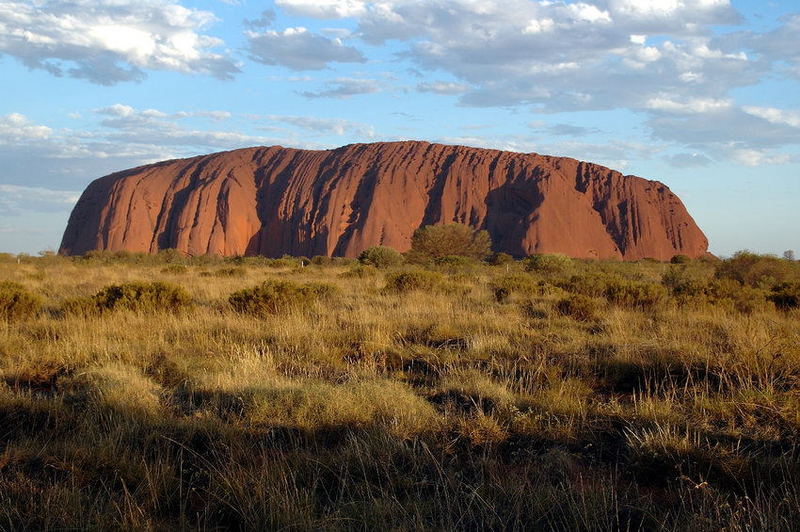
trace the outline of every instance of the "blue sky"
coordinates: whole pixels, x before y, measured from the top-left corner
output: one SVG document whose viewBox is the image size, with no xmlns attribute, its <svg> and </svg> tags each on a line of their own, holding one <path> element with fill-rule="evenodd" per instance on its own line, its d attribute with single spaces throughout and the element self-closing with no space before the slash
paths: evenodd
<svg viewBox="0 0 800 532">
<path fill-rule="evenodd" d="M 72 205 L 89 181 L 116 170 L 159 160 L 256 145 L 328 148 L 355 142 L 418 139 L 574 157 L 666 183 L 679 195 L 709 238 L 712 252 L 726 256 L 739 249 L 778 253 L 800 248 L 800 5 L 794 0 L 769 2 L 714 0 L 586 0 L 581 2 L 513 0 L 278 0 L 271 2 L 248 0 L 0 0 L 0 251 L 33 253 L 57 248 Z"/>
</svg>

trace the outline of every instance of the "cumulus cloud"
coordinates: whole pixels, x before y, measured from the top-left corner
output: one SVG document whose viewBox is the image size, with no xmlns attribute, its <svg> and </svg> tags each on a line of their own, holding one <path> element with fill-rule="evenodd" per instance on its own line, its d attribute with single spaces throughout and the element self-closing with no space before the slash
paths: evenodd
<svg viewBox="0 0 800 532">
<path fill-rule="evenodd" d="M 276 5 L 288 12 L 292 14 L 320 18 L 339 18 L 354 17 L 366 14 L 367 2 L 359 0 L 276 0 Z"/>
<path fill-rule="evenodd" d="M 276 6 L 289 14 L 329 19 L 355 18 L 352 36 L 372 45 L 393 41 L 402 48 L 398 56 L 412 62 L 415 70 L 426 76 L 432 72 L 443 73 L 453 80 L 419 82 L 417 91 L 458 96 L 462 105 L 484 107 L 526 106 L 539 113 L 629 109 L 643 116 L 653 138 L 682 144 L 689 152 L 708 150 L 702 157 L 755 161 L 754 153 L 797 144 L 797 115 L 774 107 L 738 107 L 732 95 L 733 89 L 755 85 L 776 70 L 800 76 L 800 49 L 796 46 L 800 15 L 787 15 L 774 30 L 766 32 L 720 32 L 718 27 L 741 24 L 744 19 L 728 0 L 553 0 L 533 2 L 529 0 L 448 0 L 353 0 L 343 1 L 277 0 Z M 375 86 L 345 84 L 303 94 L 309 97 L 338 97 L 377 90 Z M 554 136 L 581 136 L 595 132 L 562 125 L 543 130 Z M 706 161 L 684 157 L 671 160 L 678 165 Z M 763 155 L 761 162 L 780 161 L 780 156 Z"/>
<path fill-rule="evenodd" d="M 221 40 L 201 32 L 215 20 L 210 12 L 187 8 L 174 0 L 43 0 L 35 2 L 6 1 L 0 2 L 0 53 L 14 57 L 30 68 L 46 70 L 54 75 L 83 78 L 100 85 L 111 85 L 119 82 L 142 80 L 146 75 L 145 70 L 165 70 L 197 74 L 207 74 L 223 79 L 229 78 L 240 69 L 224 52 L 215 51 L 224 44 Z"/>
<path fill-rule="evenodd" d="M 268 30 L 262 33 L 250 31 L 246 33 L 248 40 L 249 51 L 252 59 L 265 64 L 285 66 L 293 70 L 319 70 L 327 67 L 329 63 L 335 62 L 342 63 L 362 63 L 366 60 L 360 51 L 353 47 L 347 46 L 338 38 L 329 38 L 309 32 L 306 28 L 298 27 L 280 31 Z"/>
<path fill-rule="evenodd" d="M 306 91 L 299 93 L 303 96 L 309 98 L 347 98 L 355 95 L 368 94 L 380 92 L 381 86 L 377 80 L 364 78 L 339 78 L 327 83 L 324 89 L 317 91 Z"/>
<path fill-rule="evenodd" d="M 716 39 L 716 43 L 721 47 L 730 50 L 745 48 L 765 62 L 777 65 L 778 71 L 786 74 L 795 79 L 800 79 L 800 49 L 797 45 L 797 40 L 800 33 L 800 14 L 795 13 L 783 17 L 779 26 L 773 30 L 763 33 L 758 33 L 753 31 L 737 32 L 721 36 Z"/>
</svg>

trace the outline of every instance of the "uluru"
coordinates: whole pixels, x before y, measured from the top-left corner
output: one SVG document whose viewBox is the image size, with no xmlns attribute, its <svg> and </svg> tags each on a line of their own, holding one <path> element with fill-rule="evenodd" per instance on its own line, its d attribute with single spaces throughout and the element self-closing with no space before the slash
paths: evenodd
<svg viewBox="0 0 800 532">
<path fill-rule="evenodd" d="M 347 145 L 333 150 L 307 150 L 277 147 L 255 147 L 157 163 L 122 171 L 97 179 L 88 186 L 73 209 L 60 248 L 61 254 L 73 255 L 95 250 L 127 251 L 153 253 L 169 247 L 190 255 L 321 255 L 353 257 L 369 246 L 386 245 L 401 251 L 409 250 L 412 233 L 421 226 L 457 222 L 490 232 L 494 250 L 520 256 L 536 253 L 561 253 L 578 258 L 637 260 L 647 258 L 666 260 L 679 253 L 696 258 L 707 253 L 708 241 L 678 197 L 660 182 L 626 175 L 602 166 L 568 158 L 413 141 Z"/>
</svg>

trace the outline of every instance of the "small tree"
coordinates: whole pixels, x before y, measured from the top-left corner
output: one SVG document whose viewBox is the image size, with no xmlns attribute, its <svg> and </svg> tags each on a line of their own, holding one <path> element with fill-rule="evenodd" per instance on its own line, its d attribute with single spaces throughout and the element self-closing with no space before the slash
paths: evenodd
<svg viewBox="0 0 800 532">
<path fill-rule="evenodd" d="M 794 250 L 785 250 L 783 254 L 783 259 L 791 261 L 795 261 L 795 254 Z"/>
<path fill-rule="evenodd" d="M 412 238 L 412 254 L 429 259 L 437 259 L 448 256 L 463 256 L 480 260 L 491 254 L 491 240 L 487 231 L 483 230 L 474 230 L 465 224 L 448 224 L 446 225 L 434 225 L 422 227 L 415 232 Z"/>
</svg>

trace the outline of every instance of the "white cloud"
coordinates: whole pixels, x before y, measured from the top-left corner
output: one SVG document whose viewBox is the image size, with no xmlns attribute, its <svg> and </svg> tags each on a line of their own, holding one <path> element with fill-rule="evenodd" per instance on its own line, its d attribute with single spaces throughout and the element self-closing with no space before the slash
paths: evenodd
<svg viewBox="0 0 800 532">
<path fill-rule="evenodd" d="M 732 104 L 731 99 L 694 98 L 690 98 L 683 101 L 678 101 L 670 98 L 669 96 L 659 95 L 648 100 L 645 104 L 646 108 L 658 111 L 664 111 L 678 113 L 713 113 L 731 108 Z"/>
<path fill-rule="evenodd" d="M 306 28 L 298 27 L 280 31 L 268 30 L 262 33 L 250 31 L 246 32 L 251 59 L 262 63 L 272 65 L 281 65 L 294 70 L 319 70 L 325 68 L 330 62 L 351 63 L 362 63 L 366 60 L 360 51 L 353 47 L 344 45 L 340 38 L 329 38 L 309 32 Z"/>
<path fill-rule="evenodd" d="M 15 185 L 0 184 L 0 215 L 10 215 L 17 214 L 23 211 L 36 212 L 52 212 L 62 210 L 75 204 L 79 198 L 80 192 L 55 190 L 42 187 L 31 187 Z"/>
<path fill-rule="evenodd" d="M 360 16 L 366 13 L 366 2 L 358 0 L 276 0 L 275 5 L 292 14 L 308 16 L 319 18 L 338 18 L 355 17 Z"/>
<path fill-rule="evenodd" d="M 468 85 L 460 83 L 436 81 L 438 82 L 425 82 L 417 85 L 417 90 L 421 92 L 427 92 L 431 93 L 451 95 L 464 93 L 469 89 Z"/>
<path fill-rule="evenodd" d="M 782 125 L 787 125 L 794 128 L 800 128 L 800 111 L 792 111 L 769 107 L 745 106 L 742 109 L 749 114 L 763 119 L 773 124 Z"/>
<path fill-rule="evenodd" d="M 330 82 L 326 83 L 325 88 L 317 91 L 304 91 L 299 94 L 308 98 L 346 98 L 357 95 L 377 93 L 381 91 L 381 85 L 377 80 L 366 78 L 338 78 Z"/>
<path fill-rule="evenodd" d="M 792 158 L 786 154 L 775 154 L 764 150 L 746 149 L 734 149 L 731 153 L 731 158 L 736 162 L 743 165 L 752 167 L 766 165 L 783 164 L 788 163 Z"/>
<path fill-rule="evenodd" d="M 0 145 L 5 144 L 15 144 L 39 141 L 48 138 L 52 133 L 52 129 L 46 126 L 32 124 L 27 117 L 18 113 L 12 113 L 4 116 L 0 116 Z"/>
<path fill-rule="evenodd" d="M 302 116 L 280 115 L 267 115 L 266 118 L 272 121 L 280 122 L 288 124 L 304 129 L 321 133 L 331 133 L 340 136 L 351 134 L 363 138 L 372 138 L 375 134 L 374 129 L 370 126 L 360 123 L 342 119 L 332 119 Z"/>
<path fill-rule="evenodd" d="M 65 75 L 87 79 L 94 83 L 109 85 L 124 81 L 140 80 L 146 76 L 145 70 L 168 70 L 186 73 L 208 74 L 224 79 L 238 72 L 238 67 L 225 53 L 214 51 L 223 44 L 221 40 L 200 32 L 215 20 L 212 13 L 184 7 L 176 0 L 42 0 L 34 2 L 0 1 L 0 53 L 14 57 L 30 68 L 42 69 L 58 76 Z"/>
<path fill-rule="evenodd" d="M 700 153 L 678 153 L 665 157 L 665 160 L 671 165 L 677 168 L 689 168 L 707 166 L 713 162 L 710 158 Z"/>
</svg>

